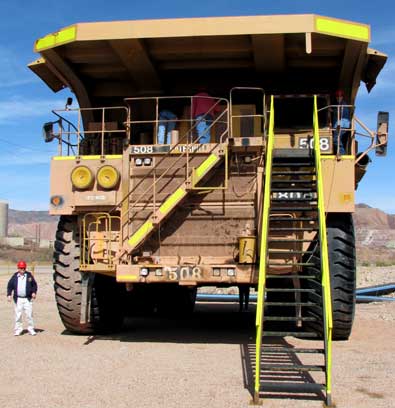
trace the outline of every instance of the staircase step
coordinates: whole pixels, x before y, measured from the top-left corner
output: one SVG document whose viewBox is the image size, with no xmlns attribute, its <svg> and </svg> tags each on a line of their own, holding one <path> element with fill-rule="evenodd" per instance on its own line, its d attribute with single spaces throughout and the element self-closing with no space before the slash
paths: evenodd
<svg viewBox="0 0 395 408">
<path fill-rule="evenodd" d="M 286 212 L 286 211 L 290 212 L 295 211 L 305 212 L 310 211 L 318 211 L 317 207 L 312 206 L 308 207 L 293 207 L 289 206 L 285 207 L 276 206 L 272 206 L 270 209 L 271 214 L 274 211 L 279 211 Z"/>
<path fill-rule="evenodd" d="M 281 267 L 298 266 L 317 266 L 313 263 L 301 263 L 297 262 L 291 263 L 269 263 L 271 262 L 267 263 L 267 266 L 272 267 Z"/>
<path fill-rule="evenodd" d="M 274 306 L 279 307 L 292 306 L 311 307 L 322 307 L 322 305 L 316 303 L 310 302 L 265 302 L 265 305 L 268 306 Z"/>
<path fill-rule="evenodd" d="M 323 354 L 325 353 L 325 349 L 302 348 L 280 347 L 266 347 L 263 344 L 262 348 L 263 354 L 267 353 L 280 354 L 284 353 L 285 354 L 300 354 L 298 353 L 305 354 Z"/>
<path fill-rule="evenodd" d="M 321 278 L 321 276 L 315 275 L 306 275 L 296 274 L 272 275 L 268 274 L 270 275 L 266 275 L 266 279 L 271 278 L 277 279 L 275 278 L 284 279 L 291 279 L 295 278 L 302 279 L 314 279 Z"/>
<path fill-rule="evenodd" d="M 305 292 L 306 293 L 315 292 L 315 290 L 313 289 L 307 289 L 291 288 L 265 288 L 265 291 L 268 292 L 285 292 L 290 293 L 288 292 L 295 293 L 301 293 Z"/>
<path fill-rule="evenodd" d="M 269 190 L 273 193 L 316 193 L 318 189 L 314 188 L 302 187 L 295 187 L 297 186 L 288 188 L 282 187 L 273 187 Z"/>
<path fill-rule="evenodd" d="M 295 336 L 303 338 L 316 338 L 320 336 L 320 334 L 312 332 L 308 332 L 288 331 L 264 331 L 263 334 L 264 337 L 278 337 Z"/>
<path fill-rule="evenodd" d="M 312 231 L 317 231 L 320 229 L 317 227 L 269 227 L 269 230 L 272 231 Z"/>
<path fill-rule="evenodd" d="M 272 171 L 272 175 L 316 175 L 316 171 L 315 170 L 311 171 L 299 170 L 295 170 L 297 171 Z M 313 167 L 311 166 L 304 166 L 307 167 Z"/>
<path fill-rule="evenodd" d="M 273 179 L 272 177 L 272 183 L 281 184 L 316 184 L 316 182 L 315 180 L 291 179 L 285 179 L 287 180 L 281 179 Z"/>
<path fill-rule="evenodd" d="M 293 394 L 302 393 L 310 393 L 314 394 L 318 393 L 326 388 L 325 384 L 315 383 L 295 383 L 279 381 L 280 382 L 275 382 L 261 381 L 260 386 L 261 392 L 268 392 L 291 393 L 295 393 Z"/>
<path fill-rule="evenodd" d="M 266 321 L 315 321 L 313 322 L 317 321 L 317 318 L 311 317 L 293 317 L 275 316 L 264 316 L 263 320 Z"/>
<path fill-rule="evenodd" d="M 269 248 L 268 250 L 269 256 L 270 254 L 289 255 L 295 255 L 308 254 L 312 254 L 315 252 L 313 251 L 297 251 L 279 250 L 274 250 Z"/>
<path fill-rule="evenodd" d="M 302 242 L 309 243 L 318 242 L 318 240 L 316 239 L 309 240 L 305 239 L 286 239 L 268 238 L 268 241 L 269 243 L 274 242 L 272 243 L 279 242 L 286 242 L 291 243 Z"/>
<path fill-rule="evenodd" d="M 315 165 L 309 160 L 304 162 L 299 160 L 299 161 L 286 162 L 284 161 L 273 162 L 272 168 L 281 167 L 304 167 L 305 171 L 304 169 L 305 172 L 307 167 L 315 171 Z"/>
<path fill-rule="evenodd" d="M 263 364 L 262 366 L 262 370 L 269 371 L 305 371 L 303 372 L 312 371 L 325 371 L 325 366 L 317 365 L 294 365 L 270 364 Z"/>
<path fill-rule="evenodd" d="M 313 150 L 308 149 L 290 148 L 285 148 L 281 149 L 277 148 L 279 149 L 273 149 L 273 157 L 274 159 L 279 158 L 305 158 L 310 159 L 312 158 Z"/>
<path fill-rule="evenodd" d="M 298 218 L 284 217 L 271 217 L 270 216 L 269 221 L 282 221 L 289 222 L 308 221 L 316 221 L 319 220 L 315 217 L 302 217 Z"/>
</svg>

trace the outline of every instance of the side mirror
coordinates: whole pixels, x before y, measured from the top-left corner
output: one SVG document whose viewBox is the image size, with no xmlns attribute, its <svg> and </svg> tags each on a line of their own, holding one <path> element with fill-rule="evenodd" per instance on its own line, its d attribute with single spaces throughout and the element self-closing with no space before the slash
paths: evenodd
<svg viewBox="0 0 395 408">
<path fill-rule="evenodd" d="M 376 156 L 386 156 L 387 150 L 388 136 L 389 114 L 388 112 L 378 112 L 377 121 L 376 145 L 375 152 Z"/>
<path fill-rule="evenodd" d="M 43 125 L 43 134 L 44 140 L 46 143 L 51 142 L 54 140 L 55 136 L 53 133 L 53 126 L 54 122 L 48 122 Z"/>
</svg>

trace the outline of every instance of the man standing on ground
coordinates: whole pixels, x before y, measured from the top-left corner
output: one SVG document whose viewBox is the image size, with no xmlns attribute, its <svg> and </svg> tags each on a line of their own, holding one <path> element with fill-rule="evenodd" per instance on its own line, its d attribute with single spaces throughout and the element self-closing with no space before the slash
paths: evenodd
<svg viewBox="0 0 395 408">
<path fill-rule="evenodd" d="M 26 270 L 27 264 L 23 261 L 19 261 L 17 265 L 18 270 L 10 279 L 7 286 L 7 296 L 9 303 L 11 300 L 11 294 L 13 294 L 13 299 L 15 303 L 15 330 L 14 335 L 17 336 L 21 335 L 23 329 L 22 322 L 22 314 L 25 312 L 28 324 L 28 331 L 32 336 L 36 335 L 34 328 L 32 305 L 32 300 L 36 298 L 37 290 L 37 284 L 32 274 Z"/>
</svg>

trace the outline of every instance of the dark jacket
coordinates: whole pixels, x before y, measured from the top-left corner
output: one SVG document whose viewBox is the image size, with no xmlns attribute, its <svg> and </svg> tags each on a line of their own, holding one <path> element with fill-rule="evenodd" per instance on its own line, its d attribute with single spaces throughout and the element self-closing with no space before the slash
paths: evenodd
<svg viewBox="0 0 395 408">
<path fill-rule="evenodd" d="M 33 293 L 37 293 L 38 286 L 33 276 L 30 272 L 27 271 L 25 272 L 27 281 L 26 282 L 26 298 L 31 301 L 32 295 Z M 13 291 L 13 297 L 15 304 L 17 301 L 17 296 L 18 276 L 18 272 L 16 272 L 11 278 L 8 283 L 7 288 L 7 296 L 11 296 L 11 295 Z"/>
</svg>

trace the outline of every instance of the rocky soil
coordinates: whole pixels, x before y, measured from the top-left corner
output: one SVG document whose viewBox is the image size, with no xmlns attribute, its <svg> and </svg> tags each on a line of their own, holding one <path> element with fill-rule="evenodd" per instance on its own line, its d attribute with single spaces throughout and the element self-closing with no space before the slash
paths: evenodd
<svg viewBox="0 0 395 408">
<path fill-rule="evenodd" d="M 157 407 L 161 408 L 184 407 L 236 408 L 249 406 L 253 377 L 251 369 L 254 334 L 254 311 L 239 314 L 237 304 L 198 304 L 195 312 L 191 319 L 136 318 L 127 320 L 123 331 L 109 336 L 74 336 L 65 331 L 59 319 L 54 301 L 50 268 L 37 268 L 36 275 L 40 288 L 38 298 L 34 305 L 35 318 L 38 335 L 34 338 L 25 333 L 20 337 L 13 337 L 13 306 L 0 296 L 0 400 L 0 407 L 14 408 L 71 407 L 96 408 Z M 386 304 L 358 304 L 354 328 L 350 341 L 333 344 L 333 398 L 337 408 L 387 408 L 393 406 L 393 380 L 395 376 L 395 366 L 392 361 L 395 354 L 395 302 Z M 391 268 L 365 268 L 358 271 L 359 284 L 372 284 L 395 281 L 395 270 Z M 270 408 L 300 407 L 321 408 L 323 402 L 313 395 L 313 399 L 267 399 L 264 406 Z M 0 286 L 4 292 L 9 273 L 0 270 Z M 303 345 L 303 341 L 286 337 L 288 343 Z"/>
</svg>

